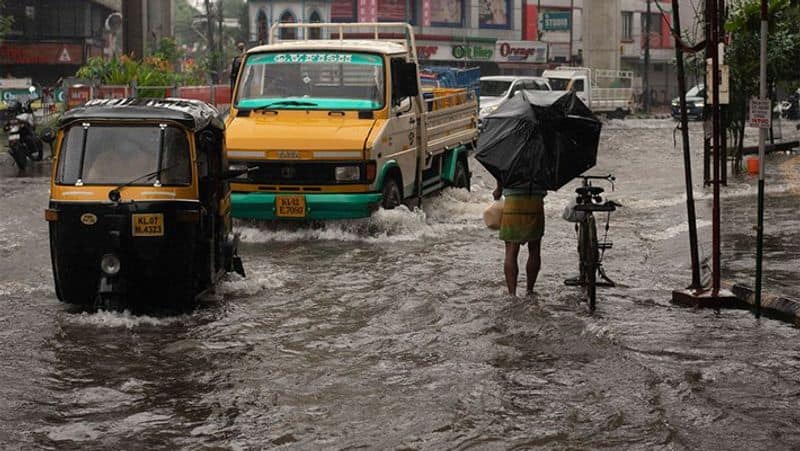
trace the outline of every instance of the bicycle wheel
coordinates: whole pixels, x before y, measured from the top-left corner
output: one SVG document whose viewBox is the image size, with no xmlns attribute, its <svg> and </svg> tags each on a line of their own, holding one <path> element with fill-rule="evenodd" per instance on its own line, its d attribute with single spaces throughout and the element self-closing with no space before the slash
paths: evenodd
<svg viewBox="0 0 800 451">
<path fill-rule="evenodd" d="M 596 224 L 593 215 L 588 214 L 584 221 L 581 222 L 580 238 L 582 274 L 590 311 L 594 312 L 596 305 L 596 289 L 597 267 L 599 255 L 598 250 L 597 243 Z"/>
</svg>

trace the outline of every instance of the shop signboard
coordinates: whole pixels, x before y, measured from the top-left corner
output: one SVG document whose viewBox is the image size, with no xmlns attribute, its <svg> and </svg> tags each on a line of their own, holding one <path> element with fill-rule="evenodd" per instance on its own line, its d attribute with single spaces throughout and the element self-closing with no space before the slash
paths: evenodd
<svg viewBox="0 0 800 451">
<path fill-rule="evenodd" d="M 496 57 L 494 61 L 501 62 L 547 63 L 547 43 L 535 41 L 497 41 L 495 52 Z"/>
<path fill-rule="evenodd" d="M 492 61 L 494 54 L 494 48 L 493 48 L 478 44 L 458 44 L 452 46 L 451 54 L 454 60 L 477 61 Z"/>
<path fill-rule="evenodd" d="M 571 27 L 570 11 L 546 11 L 541 14 L 540 24 L 539 28 L 543 31 L 569 31 Z"/>
<path fill-rule="evenodd" d="M 81 45 L 77 44 L 35 43 L 22 44 L 6 42 L 0 46 L 0 65 L 28 64 L 35 65 L 41 64 L 54 65 L 79 65 L 83 63 L 83 49 Z"/>
</svg>

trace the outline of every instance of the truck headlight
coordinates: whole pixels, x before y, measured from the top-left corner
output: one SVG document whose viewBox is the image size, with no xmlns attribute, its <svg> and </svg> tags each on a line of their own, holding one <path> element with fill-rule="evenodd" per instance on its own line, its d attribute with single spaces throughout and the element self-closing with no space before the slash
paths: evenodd
<svg viewBox="0 0 800 451">
<path fill-rule="evenodd" d="M 359 166 L 337 166 L 335 169 L 335 177 L 336 181 L 358 181 L 360 178 L 360 170 Z"/>
<path fill-rule="evenodd" d="M 119 259 L 116 255 L 112 254 L 105 254 L 101 259 L 100 266 L 102 271 L 109 276 L 113 276 L 119 273 L 121 267 L 121 263 Z"/>
<path fill-rule="evenodd" d="M 697 108 L 704 108 L 705 105 L 704 102 L 695 102 L 694 105 Z"/>
</svg>

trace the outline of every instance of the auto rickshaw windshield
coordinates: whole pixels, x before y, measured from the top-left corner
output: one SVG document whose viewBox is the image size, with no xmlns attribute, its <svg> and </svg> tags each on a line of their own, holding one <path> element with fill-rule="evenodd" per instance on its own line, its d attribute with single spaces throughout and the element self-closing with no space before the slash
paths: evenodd
<svg viewBox="0 0 800 451">
<path fill-rule="evenodd" d="M 91 124 L 88 128 L 78 123 L 65 130 L 60 149 L 56 177 L 56 184 L 74 184 L 80 179 L 86 185 L 113 185 L 125 183 L 161 169 L 159 180 L 162 185 L 190 185 L 192 180 L 191 157 L 186 132 L 178 127 L 168 126 L 162 131 L 158 124 L 139 126 L 128 126 Z M 144 178 L 134 185 L 151 185 L 153 180 Z M 162 160 L 159 166 L 159 154 Z"/>
</svg>

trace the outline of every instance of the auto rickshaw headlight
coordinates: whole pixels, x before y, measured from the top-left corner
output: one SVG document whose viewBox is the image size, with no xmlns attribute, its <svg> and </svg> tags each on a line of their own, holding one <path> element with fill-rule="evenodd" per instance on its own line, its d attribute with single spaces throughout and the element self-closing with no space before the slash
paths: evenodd
<svg viewBox="0 0 800 451">
<path fill-rule="evenodd" d="M 359 166 L 338 166 L 335 170 L 335 175 L 336 181 L 358 181 L 360 178 L 360 170 Z"/>
<path fill-rule="evenodd" d="M 119 273 L 121 267 L 121 263 L 119 259 L 116 255 L 112 254 L 107 254 L 102 257 L 100 265 L 102 271 L 107 275 L 111 276 L 115 275 Z"/>
</svg>

